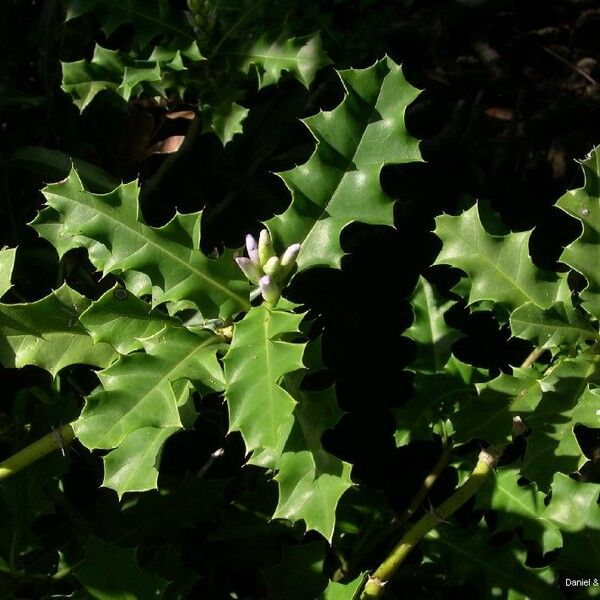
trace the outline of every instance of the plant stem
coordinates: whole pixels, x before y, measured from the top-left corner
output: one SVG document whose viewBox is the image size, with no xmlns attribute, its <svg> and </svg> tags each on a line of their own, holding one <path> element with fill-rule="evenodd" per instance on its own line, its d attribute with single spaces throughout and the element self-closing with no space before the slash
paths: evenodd
<svg viewBox="0 0 600 600">
<path fill-rule="evenodd" d="M 520 366 L 520 368 L 527 368 L 533 365 L 538 359 L 543 352 L 543 348 L 536 347 L 526 358 Z"/>
<path fill-rule="evenodd" d="M 465 483 L 438 507 L 433 511 L 426 514 L 410 528 L 388 556 L 369 579 L 361 596 L 361 600 L 365 600 L 381 597 L 385 585 L 423 536 L 454 513 L 479 490 L 496 464 L 500 454 L 497 450 L 489 449 L 481 452 L 476 466 Z"/>
<path fill-rule="evenodd" d="M 54 430 L 48 434 L 0 463 L 0 481 L 7 478 L 48 454 L 58 449 L 64 450 L 72 441 L 75 436 L 72 426 L 68 424 Z"/>
</svg>

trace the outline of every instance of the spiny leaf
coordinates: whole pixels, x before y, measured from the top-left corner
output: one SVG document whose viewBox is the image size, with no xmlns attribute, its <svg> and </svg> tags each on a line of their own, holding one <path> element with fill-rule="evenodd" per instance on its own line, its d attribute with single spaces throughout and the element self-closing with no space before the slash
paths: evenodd
<svg viewBox="0 0 600 600">
<path fill-rule="evenodd" d="M 67 0 L 67 21 L 87 13 L 92 13 L 99 22 L 103 31 L 108 35 L 112 34 L 120 25 L 131 23 L 135 27 L 139 44 L 143 46 L 159 35 L 164 35 L 167 39 L 184 40 L 189 44 L 194 38 L 191 28 L 186 21 L 183 11 L 172 9 L 169 0 L 157 0 L 151 3 L 144 0 Z"/>
<path fill-rule="evenodd" d="M 541 380 L 532 369 L 515 369 L 513 377 L 505 374 L 488 383 L 478 386 L 479 397 L 461 404 L 459 411 L 452 418 L 457 441 L 467 441 L 476 437 L 498 446 L 510 440 L 513 418 L 519 416 L 532 431 L 527 438 L 527 445 L 521 473 L 530 480 L 536 482 L 542 491 L 547 491 L 555 472 L 569 473 L 577 470 L 583 462 L 583 456 L 574 432 L 574 425 L 579 424 L 598 428 L 600 419 L 596 413 L 599 404 L 598 396 L 588 389 L 588 385 L 600 383 L 600 356 L 589 350 L 574 359 L 563 359 Z"/>
<path fill-rule="evenodd" d="M 596 385 L 600 384 L 600 356 L 583 354 L 573 360 L 565 359 L 541 382 L 544 394 L 533 415 L 524 415 L 525 424 L 533 430 L 527 441 L 527 447 L 521 471 L 524 476 L 538 484 L 542 490 L 548 490 L 554 473 L 559 472 L 567 474 L 577 470 L 584 464 L 585 459 L 574 432 L 575 425 L 579 424 L 596 428 L 600 426 L 600 416 L 597 411 L 600 406 L 600 397 L 588 388 L 590 383 Z"/>
<path fill-rule="evenodd" d="M 447 584 L 471 582 L 478 587 L 482 598 L 489 599 L 500 597 L 507 598 L 542 598 L 550 600 L 564 598 L 558 589 L 553 584 L 554 576 L 550 568 L 532 569 L 525 565 L 527 552 L 516 544 L 509 544 L 499 547 L 490 545 L 490 536 L 483 525 L 466 528 L 447 526 L 429 532 L 420 545 L 427 559 L 440 566 L 447 579 Z M 475 572 L 477 577 L 472 577 Z"/>
<path fill-rule="evenodd" d="M 290 73 L 307 87 L 311 84 L 318 70 L 331 62 L 323 50 L 319 34 L 300 38 L 287 38 L 281 35 L 276 41 L 270 41 L 268 36 L 263 35 L 246 51 L 240 51 L 239 56 L 243 57 L 242 70 L 248 72 L 254 67 L 258 73 L 259 89 L 278 82 L 283 71 Z"/>
<path fill-rule="evenodd" d="M 305 392 L 295 389 L 293 395 L 298 401 L 294 411 L 294 423 L 281 454 L 275 461 L 276 478 L 279 488 L 279 500 L 273 518 L 285 518 L 293 521 L 304 520 L 307 530 L 317 530 L 331 543 L 334 531 L 336 507 L 342 495 L 352 484 L 350 477 L 351 465 L 330 454 L 323 448 L 321 439 L 325 430 L 334 426 L 341 416 L 332 388 L 319 392 Z"/>
<path fill-rule="evenodd" d="M 203 59 L 195 42 L 182 51 L 156 47 L 146 60 L 138 60 L 123 52 L 104 48 L 96 44 L 91 61 L 84 60 L 62 63 L 62 89 L 73 97 L 74 102 L 82 112 L 98 93 L 105 90 L 111 90 L 127 101 L 132 97 L 138 96 L 145 92 L 152 96 L 166 96 L 170 90 L 182 95 L 187 86 L 186 74 L 188 65 L 201 61 Z"/>
<path fill-rule="evenodd" d="M 549 308 L 554 302 L 559 292 L 559 279 L 557 274 L 540 270 L 533 265 L 528 251 L 530 232 L 515 233 L 505 236 L 494 236 L 487 233 L 481 223 L 476 204 L 472 208 L 457 216 L 444 215 L 437 217 L 435 234 L 441 239 L 443 246 L 434 264 L 448 264 L 464 271 L 470 278 L 471 286 L 468 300 L 469 304 L 484 300 L 490 300 L 512 310 L 530 301 L 541 308 Z"/>
<path fill-rule="evenodd" d="M 228 403 L 230 431 L 240 430 L 248 452 L 259 448 L 278 449 L 292 425 L 296 400 L 280 385 L 282 377 L 286 374 L 303 368 L 302 358 L 305 344 L 285 341 L 286 336 L 298 333 L 298 328 L 303 316 L 275 309 L 271 310 L 261 306 L 253 308 L 236 324 L 230 348 L 224 359 L 226 388 L 225 395 Z"/>
<path fill-rule="evenodd" d="M 80 418 L 73 424 L 76 434 L 82 443 L 89 448 L 115 448 L 131 433 L 145 427 L 165 428 L 182 426 L 179 408 L 181 401 L 173 386 L 180 380 L 189 380 L 202 390 L 222 390 L 223 384 L 221 368 L 215 355 L 222 341 L 220 337 L 208 332 L 194 333 L 180 327 L 166 325 L 160 332 L 142 341 L 145 352 L 122 356 L 114 365 L 98 373 L 101 386 L 88 397 Z"/>
<path fill-rule="evenodd" d="M 413 322 L 410 328 L 403 334 L 415 341 L 417 348 L 417 354 L 415 360 L 410 364 L 410 369 L 416 371 L 437 372 L 443 370 L 450 357 L 452 344 L 461 337 L 461 332 L 446 325 L 445 314 L 455 303 L 441 298 L 430 283 L 421 276 L 411 298 L 413 314 Z"/>
<path fill-rule="evenodd" d="M 393 411 L 396 422 L 396 431 L 394 435 L 397 447 L 416 440 L 431 440 L 432 433 L 440 433 L 440 423 L 446 421 L 453 413 L 457 404 L 464 402 L 470 397 L 474 397 L 476 393 L 475 383 L 483 379 L 482 374 L 472 367 L 463 363 L 452 356 L 449 360 L 443 372 L 437 373 L 425 373 L 419 372 L 415 375 L 414 386 L 414 396 L 404 405 Z"/>
<path fill-rule="evenodd" d="M 99 300 L 92 303 L 82 314 L 80 320 L 95 342 L 105 342 L 111 345 L 121 354 L 128 354 L 143 347 L 142 338 L 147 338 L 159 332 L 168 323 L 175 324 L 177 321 L 158 311 L 150 308 L 149 304 L 141 300 L 120 286 L 106 292 Z"/>
<path fill-rule="evenodd" d="M 353 600 L 361 588 L 366 578 L 362 575 L 356 578 L 352 581 L 344 584 L 332 581 L 330 581 L 327 587 L 319 598 L 319 600 Z"/>
<path fill-rule="evenodd" d="M 98 270 L 118 274 L 141 273 L 152 282 L 153 305 L 168 301 L 191 300 L 208 317 L 217 316 L 226 317 L 249 308 L 247 284 L 233 260 L 232 253 L 228 250 L 218 259 L 209 259 L 199 250 L 200 238 L 200 213 L 184 215 L 178 214 L 165 226 L 158 228 L 150 227 L 143 222 L 138 203 L 138 186 L 136 182 L 121 185 L 111 193 L 99 195 L 86 191 L 74 168 L 66 180 L 46 187 L 43 191 L 49 207 L 40 213 L 33 223 L 38 232 L 56 246 L 60 254 L 70 248 L 83 246 L 88 249 L 90 260 Z"/>
<path fill-rule="evenodd" d="M 75 577 L 79 580 L 91 597 L 98 600 L 124 600 L 161 598 L 167 581 L 153 574 L 142 572 L 137 563 L 135 549 L 123 548 L 107 543 L 95 537 L 91 537 L 87 540 L 85 558 L 83 564 L 74 570 Z"/>
<path fill-rule="evenodd" d="M 109 453 L 104 459 L 104 479 L 102 485 L 115 490 L 120 499 L 125 492 L 141 492 L 157 488 L 158 470 L 162 448 L 167 438 L 177 431 L 177 426 L 160 428 L 152 427 L 143 427 L 132 432 L 122 441 L 118 448 Z"/>
<path fill-rule="evenodd" d="M 551 501 L 544 512 L 544 517 L 557 525 L 561 530 L 564 542 L 556 563 L 557 568 L 563 568 L 573 572 L 596 577 L 600 556 L 600 507 L 598 503 L 600 488 L 599 484 L 578 482 L 563 474 L 557 472 L 552 483 L 552 496 Z"/>
<path fill-rule="evenodd" d="M 399 66 L 387 57 L 368 69 L 342 71 L 338 73 L 345 87 L 345 96 L 341 104 L 332 111 L 323 112 L 303 120 L 317 141 L 316 150 L 306 163 L 280 175 L 292 193 L 292 202 L 286 211 L 266 222 L 276 243 L 281 249 L 297 242 L 303 243 L 297 262 L 299 271 L 316 266 L 328 266 L 339 268 L 343 252 L 340 245 L 340 233 L 353 220 L 371 224 L 393 225 L 393 202 L 382 189 L 379 180 L 381 168 L 387 163 L 404 163 L 420 160 L 417 141 L 407 133 L 404 122 L 404 110 L 417 96 L 418 91 L 407 83 Z"/>
<path fill-rule="evenodd" d="M 582 306 L 596 318 L 600 318 L 600 275 L 598 269 L 598 250 L 600 243 L 600 147 L 596 147 L 590 153 L 585 160 L 581 162 L 585 178 L 584 187 L 565 193 L 555 205 L 579 221 L 582 228 L 580 236 L 565 248 L 560 260 L 580 273 L 586 278 L 588 286 L 581 294 Z"/>
<path fill-rule="evenodd" d="M 544 310 L 532 303 L 528 303 L 516 309 L 510 316 L 510 324 L 513 335 L 530 341 L 540 348 L 576 347 L 588 340 L 599 340 L 600 336 L 587 317 L 579 313 L 572 305 L 559 302 L 548 309 Z"/>
<path fill-rule="evenodd" d="M 11 280 L 16 253 L 16 248 L 2 248 L 0 251 L 0 298 L 9 290 L 12 285 Z"/>
<path fill-rule="evenodd" d="M 518 484 L 520 476 L 518 469 L 511 467 L 506 467 L 493 472 L 476 496 L 476 508 L 484 510 L 497 510 L 497 527 L 498 531 L 514 530 L 522 526 L 524 538 L 536 541 L 544 554 L 562 546 L 562 540 L 559 530 L 544 514 L 545 506 L 545 495 L 539 491 L 534 483 L 523 485 Z"/>
<path fill-rule="evenodd" d="M 79 316 L 90 306 L 92 302 L 65 284 L 60 288 L 41 300 L 35 302 L 22 304 L 0 304 L 0 362 L 6 366 L 19 368 L 28 365 L 35 365 L 49 371 L 54 377 L 64 367 L 74 364 L 85 364 L 101 367 L 107 367 L 118 357 L 110 345 L 100 342 L 96 343 L 79 321 Z"/>
</svg>

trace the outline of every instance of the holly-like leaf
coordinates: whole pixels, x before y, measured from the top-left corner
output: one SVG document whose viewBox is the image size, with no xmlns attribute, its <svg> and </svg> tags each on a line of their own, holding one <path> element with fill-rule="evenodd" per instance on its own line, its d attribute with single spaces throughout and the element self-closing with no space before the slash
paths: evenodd
<svg viewBox="0 0 600 600">
<path fill-rule="evenodd" d="M 75 569 L 74 574 L 92 598 L 99 600 L 151 599 L 160 598 L 168 582 L 153 574 L 142 572 L 137 563 L 135 549 L 122 548 L 107 543 L 95 537 L 90 537 L 87 542 L 85 552 L 85 558 L 83 564 Z"/>
<path fill-rule="evenodd" d="M 513 375 L 502 374 L 493 380 L 477 386 L 478 396 L 474 398 L 467 398 L 461 403 L 458 412 L 452 416 L 456 440 L 461 442 L 468 441 L 473 438 L 480 438 L 498 447 L 510 441 L 512 430 L 512 422 L 514 417 L 533 413 L 542 398 L 542 391 L 539 381 L 539 374 L 531 369 L 513 369 Z"/>
<path fill-rule="evenodd" d="M 284 375 L 303 368 L 302 358 L 305 344 L 286 341 L 289 336 L 298 334 L 300 322 L 304 316 L 261 306 L 251 309 L 242 320 L 235 324 L 233 339 L 224 360 L 226 388 L 225 395 L 228 405 L 230 431 L 241 431 L 248 453 L 260 448 L 270 450 L 279 449 L 293 423 L 293 413 L 297 401 L 280 384 Z"/>
<path fill-rule="evenodd" d="M 471 282 L 468 303 L 490 300 L 512 311 L 522 305 L 531 302 L 541 308 L 547 309 L 553 304 L 559 293 L 559 278 L 557 274 L 538 269 L 532 262 L 529 253 L 529 240 L 531 232 L 512 233 L 506 236 L 497 236 L 487 233 L 480 220 L 477 205 L 457 216 L 444 215 L 437 217 L 435 233 L 444 244 L 434 264 L 446 264 L 459 268 L 469 276 Z"/>
<path fill-rule="evenodd" d="M 581 164 L 584 172 L 585 182 L 584 187 L 566 192 L 557 202 L 556 206 L 579 221 L 582 229 L 580 236 L 565 248 L 561 256 L 560 260 L 582 274 L 586 279 L 588 284 L 586 289 L 581 293 L 582 306 L 596 318 L 600 318 L 600 275 L 597 268 L 598 258 L 598 248 L 600 244 L 600 147 L 595 147 Z"/>
<path fill-rule="evenodd" d="M 591 323 L 590 319 L 578 312 L 572 305 L 559 302 L 548 309 L 544 310 L 532 303 L 528 303 L 517 308 L 510 316 L 510 324 L 513 335 L 533 342 L 537 347 L 544 348 L 575 347 L 589 340 L 600 340 L 600 335 Z"/>
<path fill-rule="evenodd" d="M 143 46 L 159 35 L 165 36 L 166 40 L 184 41 L 188 44 L 194 40 L 193 32 L 186 20 L 183 11 L 172 8 L 169 0 L 157 0 L 151 3 L 141 0 L 67 0 L 66 4 L 67 10 L 66 19 L 68 21 L 86 13 L 92 13 L 98 21 L 106 35 L 110 35 L 119 27 L 124 24 L 132 24 L 136 30 L 138 43 Z"/>
<path fill-rule="evenodd" d="M 447 526 L 429 532 L 420 545 L 427 560 L 439 565 L 443 573 L 447 576 L 446 584 L 472 583 L 478 587 L 482 598 L 542 598 L 550 600 L 564 598 L 557 586 L 553 586 L 554 574 L 550 568 L 534 569 L 525 566 L 527 552 L 516 544 L 507 544 L 501 547 L 491 545 L 489 533 L 483 525 L 466 528 Z M 478 577 L 472 577 L 475 572 Z"/>
<path fill-rule="evenodd" d="M 519 485 L 520 474 L 517 468 L 511 467 L 505 467 L 491 473 L 476 497 L 476 508 L 484 510 L 497 510 L 497 529 L 501 531 L 514 530 L 521 526 L 525 538 L 536 541 L 544 554 L 562 546 L 562 538 L 558 529 L 545 515 L 545 495 L 539 491 L 534 483 Z"/>
<path fill-rule="evenodd" d="M 433 432 L 439 433 L 440 422 L 445 422 L 455 410 L 456 405 L 466 401 L 476 395 L 475 383 L 482 379 L 482 374 L 472 367 L 463 363 L 454 357 L 451 357 L 442 373 L 427 373 L 417 372 L 414 381 L 414 396 L 404 405 L 393 411 L 397 428 L 394 436 L 397 447 L 416 440 L 431 440 Z"/>
<path fill-rule="evenodd" d="M 262 35 L 247 51 L 243 50 L 238 54 L 244 59 L 240 69 L 247 72 L 254 68 L 258 74 L 259 89 L 277 83 L 284 71 L 292 75 L 307 87 L 311 84 L 317 71 L 331 62 L 323 50 L 319 34 L 301 38 L 288 38 L 280 35 L 276 41 L 270 41 L 268 36 Z"/>
<path fill-rule="evenodd" d="M 89 300 L 65 284 L 60 288 L 41 300 L 30 303 L 18 304 L 0 304 L 0 362 L 5 366 L 18 368 L 28 365 L 34 365 L 49 371 L 54 377 L 64 367 L 75 364 L 87 364 L 92 366 L 105 367 L 111 364 L 118 356 L 109 344 L 94 341 L 79 321 L 80 315 L 92 304 Z"/>
<path fill-rule="evenodd" d="M 74 102 L 82 112 L 100 91 L 111 90 L 127 101 L 144 93 L 148 95 L 166 97 L 168 92 L 174 92 L 182 96 L 188 84 L 186 76 L 188 65 L 204 60 L 195 42 L 183 50 L 174 50 L 156 47 L 146 60 L 138 60 L 123 52 L 104 48 L 96 45 L 91 61 L 85 60 L 62 63 L 62 89 L 73 97 Z"/>
<path fill-rule="evenodd" d="M 293 521 L 304 520 L 307 530 L 316 530 L 331 542 L 334 532 L 336 508 L 341 497 L 352 484 L 350 477 L 351 465 L 330 454 L 323 448 L 321 439 L 325 430 L 334 426 L 341 416 L 335 397 L 334 390 L 331 388 L 320 392 L 305 392 L 295 389 L 294 396 L 298 401 L 294 411 L 294 423 L 281 454 L 275 461 L 276 478 L 279 488 L 279 499 L 273 518 L 285 518 Z"/>
<path fill-rule="evenodd" d="M 600 415 L 598 411 L 600 404 L 600 396 L 587 387 L 591 383 L 598 385 L 600 381 L 599 356 L 580 355 L 576 360 L 563 360 L 553 372 L 541 382 L 545 393 L 532 415 L 524 417 L 525 424 L 533 430 L 527 441 L 527 447 L 521 471 L 524 476 L 538 484 L 542 490 L 548 490 L 555 472 L 567 474 L 578 470 L 586 461 L 574 432 L 575 425 L 579 424 L 594 428 L 600 427 Z"/>
<path fill-rule="evenodd" d="M 88 249 L 91 262 L 104 273 L 141 273 L 152 282 L 153 305 L 168 301 L 190 300 L 201 310 L 205 317 L 219 316 L 226 317 L 251 307 L 248 301 L 248 285 L 234 261 L 230 250 L 217 259 L 209 259 L 199 250 L 200 238 L 200 213 L 184 215 L 178 214 L 165 226 L 157 228 L 146 225 L 140 213 L 137 182 L 125 183 L 109 194 L 93 194 L 85 189 L 74 168 L 65 181 L 49 185 L 43 191 L 49 207 L 40 213 L 33 223 L 38 233 L 56 245 L 60 255 L 70 248 L 83 246 Z"/>
<path fill-rule="evenodd" d="M 556 562 L 556 567 L 567 569 L 571 573 L 581 573 L 588 576 L 597 576 L 598 562 L 600 555 L 600 507 L 598 503 L 600 488 L 599 484 L 578 482 L 563 474 L 557 473 L 552 483 L 552 494 L 551 501 L 544 512 L 544 517 L 555 524 L 561 530 L 563 539 L 563 547 Z"/>
<path fill-rule="evenodd" d="M 220 391 L 223 387 L 222 370 L 215 356 L 222 342 L 220 337 L 208 332 L 193 333 L 182 327 L 165 326 L 160 332 L 142 341 L 145 352 L 123 356 L 113 365 L 97 374 L 102 385 L 88 397 L 80 418 L 73 424 L 76 434 L 81 442 L 89 448 L 114 448 L 133 432 L 146 427 L 161 428 L 182 427 L 179 408 L 182 403 L 181 390 L 175 382 L 189 380 L 202 390 Z"/>
<path fill-rule="evenodd" d="M 344 584 L 332 581 L 330 581 L 327 587 L 319 598 L 319 600 L 353 600 L 355 599 L 365 580 L 365 577 L 361 575 L 356 578 L 352 581 Z"/>
<path fill-rule="evenodd" d="M 410 366 L 410 370 L 425 372 L 441 372 L 451 356 L 451 345 L 462 336 L 458 330 L 447 326 L 444 315 L 455 302 L 442 299 L 430 283 L 421 276 L 411 298 L 413 314 L 413 322 L 410 328 L 403 334 L 416 342 L 417 352 L 416 357 Z"/>
<path fill-rule="evenodd" d="M 128 435 L 115 450 L 107 454 L 104 460 L 104 477 L 103 486 L 114 489 L 120 498 L 126 492 L 141 492 L 157 488 L 158 473 L 162 448 L 167 438 L 180 429 L 175 426 L 158 428 L 154 427 L 145 427 L 137 429 Z"/>
<path fill-rule="evenodd" d="M 12 284 L 11 280 L 14 264 L 16 252 L 16 248 L 4 248 L 0 250 L 0 297 L 2 297 L 10 288 Z"/>
<path fill-rule="evenodd" d="M 266 223 L 278 248 L 282 249 L 298 242 L 303 243 L 297 262 L 299 271 L 316 266 L 328 266 L 339 268 L 343 252 L 340 245 L 340 233 L 353 220 L 369 224 L 393 225 L 393 201 L 382 189 L 379 179 L 382 167 L 389 163 L 404 163 L 420 160 L 417 141 L 407 133 L 404 122 L 404 110 L 416 98 L 418 91 L 407 83 L 399 66 L 387 57 L 368 69 L 340 71 L 339 75 L 345 87 L 345 96 L 340 105 L 331 111 L 323 112 L 303 120 L 317 141 L 316 150 L 306 163 L 280 175 L 292 194 L 292 201 L 287 210 Z"/>
<path fill-rule="evenodd" d="M 589 350 L 574 359 L 563 359 L 542 379 L 533 369 L 515 369 L 513 376 L 504 374 L 490 382 L 478 386 L 479 396 L 461 404 L 459 411 L 451 417 L 457 441 L 467 441 L 473 438 L 481 438 L 498 447 L 510 440 L 513 418 L 519 416 L 532 433 L 527 437 L 527 446 L 521 471 L 526 478 L 537 483 L 541 491 L 547 491 L 555 472 L 570 473 L 576 471 L 585 461 L 574 432 L 575 425 L 580 424 L 590 427 L 599 427 L 600 418 L 596 412 L 599 405 L 598 396 L 587 386 L 600 384 L 600 356 Z"/>
<path fill-rule="evenodd" d="M 106 292 L 99 300 L 92 303 L 81 315 L 80 321 L 95 342 L 105 342 L 111 345 L 121 354 L 128 354 L 143 347 L 142 339 L 150 337 L 160 331 L 167 324 L 176 324 L 176 320 L 156 310 L 152 310 L 148 303 L 141 300 L 120 286 Z"/>
</svg>

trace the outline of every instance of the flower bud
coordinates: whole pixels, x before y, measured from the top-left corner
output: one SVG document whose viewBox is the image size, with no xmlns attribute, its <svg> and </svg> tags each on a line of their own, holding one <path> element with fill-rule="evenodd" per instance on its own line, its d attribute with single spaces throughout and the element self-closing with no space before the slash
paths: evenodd
<svg viewBox="0 0 600 600">
<path fill-rule="evenodd" d="M 258 264 L 259 260 L 258 255 L 258 247 L 256 239 L 249 233 L 246 237 L 246 248 L 249 256 L 251 260 Z"/>
<path fill-rule="evenodd" d="M 293 244 L 286 249 L 281 259 L 281 266 L 285 268 L 293 266 L 299 253 L 301 246 L 298 242 L 297 244 Z"/>
<path fill-rule="evenodd" d="M 245 257 L 237 257 L 235 260 L 240 268 L 248 279 L 253 283 L 257 284 L 263 274 L 262 269 L 253 261 L 249 258 Z"/>
<path fill-rule="evenodd" d="M 272 245 L 271 237 L 267 229 L 263 229 L 260 233 L 258 245 L 258 250 L 259 262 L 261 266 L 264 266 L 271 257 L 275 256 L 275 252 Z"/>
<path fill-rule="evenodd" d="M 278 257 L 274 256 L 269 258 L 263 267 L 265 274 L 272 276 L 276 275 L 280 268 L 280 261 Z"/>
<path fill-rule="evenodd" d="M 272 280 L 270 276 L 266 275 L 260 278 L 259 285 L 263 298 L 266 302 L 273 305 L 276 304 L 280 297 L 280 290 L 278 286 Z"/>
</svg>

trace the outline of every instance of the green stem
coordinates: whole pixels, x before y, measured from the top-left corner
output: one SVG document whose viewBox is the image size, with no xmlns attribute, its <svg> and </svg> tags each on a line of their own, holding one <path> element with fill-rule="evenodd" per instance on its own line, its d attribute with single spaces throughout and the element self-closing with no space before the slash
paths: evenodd
<svg viewBox="0 0 600 600">
<path fill-rule="evenodd" d="M 0 463 L 0 481 L 7 478 L 48 454 L 58 449 L 63 449 L 71 443 L 75 436 L 72 426 L 68 424 L 54 430 L 48 434 Z"/>
<path fill-rule="evenodd" d="M 497 463 L 500 453 L 492 449 L 488 449 L 481 452 L 476 466 L 465 483 L 438 507 L 433 511 L 425 515 L 410 528 L 388 556 L 369 579 L 361 596 L 361 600 L 365 600 L 381 597 L 385 585 L 417 544 L 427 533 L 449 517 L 468 501 L 481 487 Z"/>
</svg>

